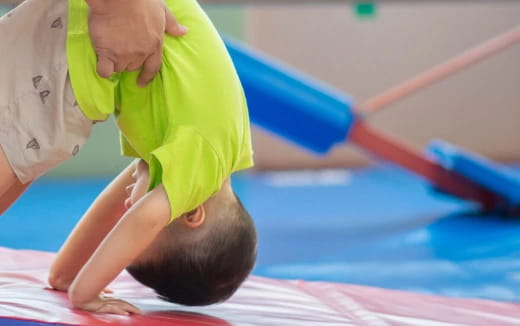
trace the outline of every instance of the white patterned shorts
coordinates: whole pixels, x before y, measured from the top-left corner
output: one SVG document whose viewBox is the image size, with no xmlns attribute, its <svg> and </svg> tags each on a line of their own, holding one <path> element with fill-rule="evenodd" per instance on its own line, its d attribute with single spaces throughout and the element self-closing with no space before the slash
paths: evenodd
<svg viewBox="0 0 520 326">
<path fill-rule="evenodd" d="M 23 184 L 32 181 L 60 163 L 76 155 L 89 136 L 93 122 L 86 118 L 78 107 L 73 94 L 68 73 L 66 53 L 67 21 L 67 0 L 28 0 L 0 19 L 0 144 L 14 172 Z"/>
</svg>

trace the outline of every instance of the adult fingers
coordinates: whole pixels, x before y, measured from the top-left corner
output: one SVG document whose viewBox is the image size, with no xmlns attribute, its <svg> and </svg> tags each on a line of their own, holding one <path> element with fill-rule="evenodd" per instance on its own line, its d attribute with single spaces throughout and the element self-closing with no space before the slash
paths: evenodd
<svg viewBox="0 0 520 326">
<path fill-rule="evenodd" d="M 142 57 L 140 57 L 137 59 L 128 64 L 128 65 L 126 68 L 127 71 L 136 71 L 140 69 L 144 64 L 146 57 L 144 56 Z"/>
<path fill-rule="evenodd" d="M 186 26 L 179 24 L 174 16 L 165 5 L 165 17 L 166 21 L 165 28 L 166 33 L 171 35 L 174 36 L 181 36 L 187 33 L 188 30 Z"/>
<path fill-rule="evenodd" d="M 107 57 L 99 54 L 98 58 L 97 71 L 100 76 L 104 78 L 109 78 L 115 71 L 115 65 L 113 61 Z"/>
<path fill-rule="evenodd" d="M 137 83 L 139 87 L 143 87 L 147 85 L 154 77 L 161 68 L 162 58 L 162 46 L 161 49 L 150 56 L 146 59 L 143 65 L 143 68 L 138 78 Z"/>
<path fill-rule="evenodd" d="M 114 71 L 118 73 L 125 71 L 126 71 L 129 63 L 127 60 L 119 59 L 115 62 L 114 67 Z"/>
</svg>

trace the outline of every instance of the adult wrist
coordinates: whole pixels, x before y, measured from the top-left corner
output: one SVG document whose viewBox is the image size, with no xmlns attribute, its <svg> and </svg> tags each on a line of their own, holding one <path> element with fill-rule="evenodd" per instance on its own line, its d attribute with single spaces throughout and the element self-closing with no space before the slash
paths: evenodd
<svg viewBox="0 0 520 326">
<path fill-rule="evenodd" d="M 106 6 L 118 0 L 85 0 L 85 1 L 90 8 L 95 10 L 98 9 L 104 8 Z"/>
</svg>

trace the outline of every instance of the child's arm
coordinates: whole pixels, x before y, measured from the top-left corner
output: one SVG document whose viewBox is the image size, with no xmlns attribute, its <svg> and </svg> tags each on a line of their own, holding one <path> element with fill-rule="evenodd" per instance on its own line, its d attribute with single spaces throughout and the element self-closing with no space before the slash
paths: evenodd
<svg viewBox="0 0 520 326">
<path fill-rule="evenodd" d="M 124 189 L 135 181 L 132 177 L 136 165 L 134 161 L 107 186 L 90 207 L 68 238 L 60 250 L 50 270 L 49 283 L 53 288 L 63 291 L 67 291 L 70 285 L 80 270 L 96 249 L 100 243 L 119 220 L 125 212 L 124 202 L 128 195 Z"/>
<path fill-rule="evenodd" d="M 89 311 L 121 314 L 138 313 L 137 308 L 123 301 L 100 296 L 100 292 L 128 265 L 144 251 L 168 223 L 170 218 L 170 207 L 164 187 L 160 185 L 147 194 L 132 206 L 114 228 L 101 243 L 95 252 L 78 274 L 69 289 L 69 297 L 73 305 L 78 308 Z"/>
</svg>

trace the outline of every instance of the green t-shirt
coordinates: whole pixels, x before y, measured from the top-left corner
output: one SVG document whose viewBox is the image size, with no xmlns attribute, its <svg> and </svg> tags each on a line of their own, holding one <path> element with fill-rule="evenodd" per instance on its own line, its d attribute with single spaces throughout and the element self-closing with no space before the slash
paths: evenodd
<svg viewBox="0 0 520 326">
<path fill-rule="evenodd" d="M 121 134 L 122 154 L 144 159 L 150 166 L 150 189 L 162 183 L 166 190 L 171 208 L 171 219 L 195 208 L 219 190 L 224 180 L 234 172 L 252 166 L 252 152 L 247 108 L 242 87 L 228 53 L 213 25 L 195 0 L 165 0 L 179 22 L 190 28 L 188 34 L 178 38 L 165 36 L 162 68 L 154 80 L 146 88 L 138 88 L 136 84 L 138 72 L 127 72 L 113 75 L 110 80 L 100 78 L 96 72 L 96 56 L 90 41 L 87 22 L 88 8 L 84 0 L 69 0 L 69 20 L 67 50 L 70 77 L 76 99 L 84 114 L 92 120 L 105 120 L 110 114 L 114 114 Z"/>
</svg>

